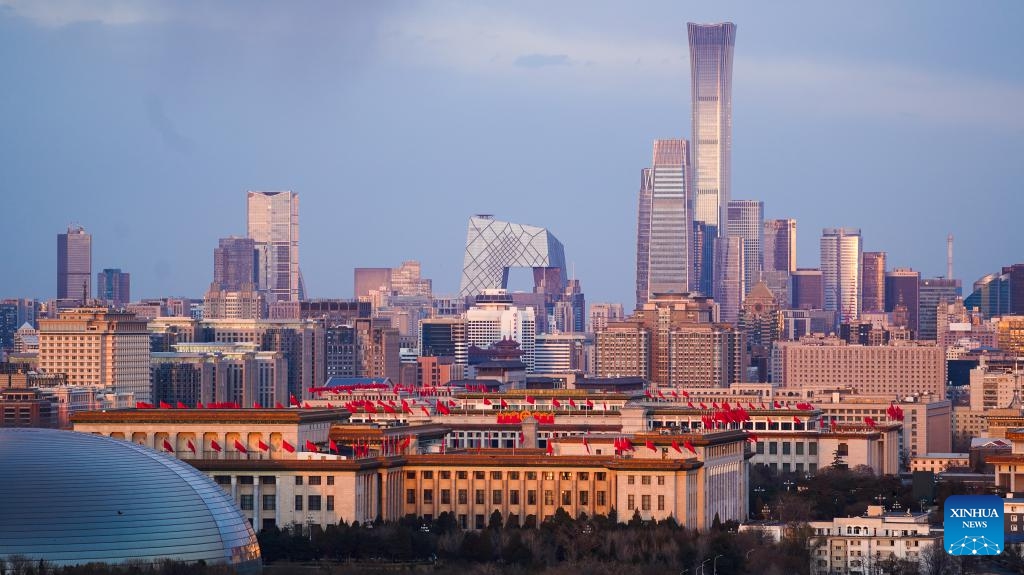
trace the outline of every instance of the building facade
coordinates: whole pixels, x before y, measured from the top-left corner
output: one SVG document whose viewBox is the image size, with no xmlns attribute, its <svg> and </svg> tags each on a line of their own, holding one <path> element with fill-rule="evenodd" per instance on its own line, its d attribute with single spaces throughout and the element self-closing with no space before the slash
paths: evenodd
<svg viewBox="0 0 1024 575">
<path fill-rule="evenodd" d="M 791 305 L 794 309 L 817 310 L 824 309 L 824 283 L 822 271 L 818 269 L 802 268 L 791 273 L 790 290 Z"/>
<path fill-rule="evenodd" d="M 646 302 L 653 293 L 683 293 L 689 290 L 691 266 L 690 189 L 691 174 L 689 144 L 686 140 L 655 140 L 652 167 L 643 171 L 640 195 L 638 214 L 637 265 L 638 307 Z"/>
<path fill-rule="evenodd" d="M 796 271 L 796 219 L 772 219 L 764 221 L 763 268 L 764 272 L 791 272 Z"/>
<path fill-rule="evenodd" d="M 247 197 L 247 219 L 248 237 L 254 241 L 257 255 L 257 288 L 267 293 L 268 302 L 285 301 L 297 301 L 304 298 L 299 265 L 299 195 L 290 191 L 275 191 L 271 192 L 249 191 Z"/>
<path fill-rule="evenodd" d="M 248 237 L 238 237 L 232 236 L 227 238 L 219 238 L 218 246 L 214 251 L 214 267 L 213 282 L 218 290 L 235 291 L 242 290 L 245 285 L 256 285 L 258 280 L 257 273 L 258 260 L 255 240 Z"/>
<path fill-rule="evenodd" d="M 820 241 L 821 263 L 823 286 L 824 310 L 835 311 L 837 323 L 858 319 L 861 311 L 862 245 L 860 230 L 855 228 L 825 228 Z"/>
<path fill-rule="evenodd" d="M 864 312 L 869 313 L 881 312 L 885 311 L 885 290 L 886 252 L 863 252 L 862 279 L 862 308 Z"/>
<path fill-rule="evenodd" d="M 556 286 L 559 292 L 565 289 L 565 281 L 568 277 L 566 270 L 564 249 L 560 241 L 545 228 L 500 221 L 489 215 L 476 215 L 469 219 L 463 269 L 459 293 L 461 297 L 474 296 L 488 289 L 507 289 L 509 268 L 518 267 L 537 268 L 554 268 L 560 271 L 560 284 Z"/>
<path fill-rule="evenodd" d="M 741 239 L 743 253 L 744 279 L 742 296 L 745 297 L 759 280 L 763 266 L 764 203 L 757 200 L 729 200 L 727 207 L 727 236 L 732 237 L 737 237 Z"/>
<path fill-rule="evenodd" d="M 895 324 L 908 328 L 915 335 L 919 332 L 918 321 L 918 310 L 920 283 L 920 273 L 908 268 L 897 268 L 885 274 L 885 312 L 893 312 L 895 318 L 901 315 L 905 315 L 905 322 L 893 320 Z"/>
<path fill-rule="evenodd" d="M 92 293 L 92 274 L 91 270 L 92 242 L 92 236 L 80 226 L 69 226 L 66 233 L 57 235 L 57 300 L 74 300 L 83 305 Z"/>
</svg>

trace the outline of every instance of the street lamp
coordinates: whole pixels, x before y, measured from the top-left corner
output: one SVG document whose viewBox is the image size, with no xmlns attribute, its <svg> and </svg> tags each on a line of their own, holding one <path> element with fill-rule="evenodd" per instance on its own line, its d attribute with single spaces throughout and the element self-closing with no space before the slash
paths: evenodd
<svg viewBox="0 0 1024 575">
<path fill-rule="evenodd" d="M 713 559 L 709 558 L 703 561 L 700 566 L 700 575 L 704 575 L 704 565 Z"/>
<path fill-rule="evenodd" d="M 722 557 L 724 555 L 719 554 L 714 557 L 713 566 L 713 575 L 717 575 L 717 562 L 718 558 Z"/>
<path fill-rule="evenodd" d="M 788 480 L 783 483 L 783 484 L 786 488 L 788 493 L 791 489 L 791 488 L 794 484 L 793 480 Z"/>
</svg>

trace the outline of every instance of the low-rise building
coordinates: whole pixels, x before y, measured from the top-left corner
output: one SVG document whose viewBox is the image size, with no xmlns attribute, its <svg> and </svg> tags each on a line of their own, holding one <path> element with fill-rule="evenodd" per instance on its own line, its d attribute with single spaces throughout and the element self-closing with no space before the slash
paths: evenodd
<svg viewBox="0 0 1024 575">
<path fill-rule="evenodd" d="M 916 456 L 911 458 L 910 472 L 927 471 L 934 473 L 940 473 L 953 468 L 966 468 L 970 467 L 970 453 L 927 453 L 927 454 Z"/>
<path fill-rule="evenodd" d="M 830 521 L 811 521 L 810 526 L 814 532 L 812 540 L 812 573 L 816 575 L 832 575 L 839 574 L 862 575 L 875 572 L 884 563 L 891 560 L 906 560 L 920 562 L 926 550 L 940 542 L 941 534 L 930 530 L 927 513 L 897 512 L 886 512 L 883 506 L 869 506 L 865 515 L 857 517 L 835 518 Z"/>
</svg>

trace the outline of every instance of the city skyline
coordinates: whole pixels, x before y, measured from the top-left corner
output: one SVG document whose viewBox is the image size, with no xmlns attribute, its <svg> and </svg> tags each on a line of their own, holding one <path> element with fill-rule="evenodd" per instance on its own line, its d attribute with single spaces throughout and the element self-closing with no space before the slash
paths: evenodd
<svg viewBox="0 0 1024 575">
<path fill-rule="evenodd" d="M 179 33 L 205 26 L 165 4 L 159 15 L 65 14 L 60 21 L 44 11 L 4 4 L 0 19 L 5 54 L 55 41 L 34 63 L 56 73 L 49 82 L 27 77 L 24 65 L 15 69 L 12 111 L 28 95 L 82 89 L 90 96 L 76 105 L 111 122 L 108 127 L 81 119 L 56 136 L 51 125 L 3 114 L 13 128 L 0 142 L 12 150 L 8 184 L 25 194 L 4 194 L 15 219 L 2 233 L 4 242 L 18 245 L 9 258 L 24 274 L 6 275 L 0 290 L 5 296 L 53 297 L 53 234 L 78 221 L 93 235 L 96 266 L 131 270 L 135 298 L 174 295 L 200 297 L 210 282 L 208 258 L 218 238 L 242 232 L 241 196 L 248 189 L 291 189 L 303 196 L 303 266 L 311 297 L 347 297 L 353 268 L 419 258 L 437 293 L 455 293 L 465 217 L 482 211 L 548 228 L 564 242 L 591 301 L 632 302 L 635 245 L 635 169 L 646 164 L 653 138 L 690 138 L 686 21 L 733 21 L 739 29 L 734 75 L 733 195 L 764 200 L 766 218 L 794 218 L 805 233 L 798 236 L 799 267 L 817 267 L 816 229 L 847 226 L 863 229 L 866 250 L 888 252 L 890 267 L 912 267 L 926 277 L 944 275 L 946 234 L 956 235 L 957 277 L 966 285 L 1020 259 L 1012 250 L 1023 232 L 1011 224 L 1021 167 L 1010 164 L 1021 144 L 1015 136 L 1022 114 L 1006 104 L 1022 92 L 1021 73 L 1001 55 L 1006 43 L 991 30 L 954 54 L 926 41 L 933 32 L 919 29 L 905 37 L 893 35 L 914 16 L 908 8 L 888 8 L 885 21 L 855 32 L 854 23 L 829 27 L 842 50 L 818 52 L 824 36 L 799 27 L 815 16 L 837 21 L 836 13 L 809 8 L 794 22 L 751 6 L 727 12 L 657 6 L 660 21 L 641 37 L 633 14 L 614 27 L 607 21 L 614 10 L 601 6 L 562 36 L 552 31 L 568 9 L 514 13 L 511 23 L 534 23 L 537 34 L 524 40 L 501 28 L 486 49 L 499 56 L 489 70 L 475 61 L 456 61 L 455 77 L 480 80 L 430 97 L 418 83 L 454 55 L 428 51 L 397 64 L 390 35 L 374 33 L 334 44 L 314 33 L 302 47 L 328 43 L 357 82 L 343 92 L 316 71 L 327 63 L 318 59 L 289 72 L 290 62 L 304 60 L 298 51 L 282 54 L 265 70 L 240 70 L 230 81 L 287 79 L 291 72 L 304 82 L 295 90 L 312 98 L 311 112 L 289 112 L 320 149 L 333 140 L 338 149 L 312 151 L 299 142 L 301 158 L 276 144 L 257 151 L 241 139 L 260 140 L 239 122 L 252 116 L 297 141 L 265 99 L 223 116 L 222 128 L 203 131 L 234 85 L 217 82 L 207 91 L 172 87 L 137 70 L 151 59 L 167 60 L 172 74 L 181 74 Z M 379 194 L 364 176 L 341 177 L 329 165 L 378 174 L 385 163 L 365 160 L 397 135 L 379 123 L 345 122 L 324 96 L 341 93 L 347 109 L 377 110 L 368 100 L 390 86 L 373 66 L 391 71 L 406 65 L 412 70 L 406 88 L 424 96 L 413 108 L 436 107 L 438 117 L 454 121 L 449 153 L 429 152 L 408 160 L 415 180 L 398 173 Z M 464 40 L 481 14 L 469 9 L 453 32 L 441 34 L 433 15 L 387 7 L 365 13 L 339 7 L 341 15 L 397 33 L 406 46 L 409 22 L 433 23 L 425 29 L 449 43 Z M 522 123 L 492 148 L 476 151 L 453 139 L 480 140 L 464 121 L 501 116 L 503 110 Z M 810 78 L 834 66 L 862 73 L 853 77 L 880 93 L 857 105 Z M 144 241 L 153 218 L 187 223 L 191 233 L 172 242 Z M 389 239 L 371 219 L 358 216 L 387 208 L 394 226 L 424 239 L 411 245 L 400 232 Z M 356 250 L 337 250 L 333 240 L 339 223 L 355 234 L 374 234 L 375 241 Z M 403 155 L 437 132 L 434 120 L 424 116 L 410 129 L 401 149 Z M 622 86 L 638 78 L 660 79 L 666 87 L 657 95 L 628 99 Z M 610 30 L 609 42 L 641 60 L 628 65 L 584 41 Z M 136 101 L 114 100 L 127 111 L 117 118 L 92 100 L 120 86 Z M 521 171 L 492 184 L 489 174 L 512 153 Z M 936 133 L 955 134 L 957 160 L 930 144 Z M 794 158 L 815 138 L 837 158 Z M 38 170 L 42 157 L 64 167 L 78 185 Z M 73 50 L 84 49 L 87 69 L 73 74 L 62 59 Z M 939 17 L 952 20 L 991 22 L 983 11 L 950 11 Z M 576 85 L 606 85 L 608 94 L 579 103 Z M 236 31 L 219 40 L 201 34 L 197 52 L 241 40 Z M 512 79 L 524 104 L 517 106 L 496 95 Z M 208 75 L 232 63 L 218 56 L 189 74 Z M 798 112 L 788 100 L 810 86 L 815 99 Z M 44 155 L 34 138 L 13 140 L 16 133 L 34 133 L 40 141 L 60 140 Z M 850 150 L 871 178 L 849 175 Z M 142 28 L 162 31 L 167 37 L 160 43 L 136 35 Z M 103 171 L 115 154 L 133 159 L 132 165 Z M 882 37 L 897 43 L 882 54 L 869 40 Z M 152 201 L 170 189 L 180 196 L 172 205 Z M 134 72 L 111 78 L 115 64 L 127 62 Z M 971 221 L 957 206 L 971 193 Z M 47 96 L 36 104 L 55 113 L 59 104 Z M 84 141 L 95 155 L 73 159 Z M 237 15 L 227 10 L 210 15 L 232 23 Z M 888 64 L 864 78 L 872 59 Z M 212 155 L 214 147 L 239 148 L 227 156 Z M 149 47 L 131 56 L 111 48 Z M 906 96 L 930 88 L 928 102 Z M 319 113 L 334 136 L 316 128 Z M 299 12 L 295 25 L 317 25 Z M 250 17 L 266 26 L 271 11 Z M 39 201 L 60 208 L 29 211 Z M 269 91 L 294 103 L 294 92 Z M 134 144 L 125 150 L 106 134 Z M 992 228 L 1000 230 L 1002 242 L 991 242 Z M 807 201 L 824 189 L 827 201 Z M 445 171 L 459 155 L 459 172 Z M 376 48 L 361 60 L 363 43 Z M 877 186 L 879 170 L 887 174 L 884 186 Z M 801 178 L 782 175 L 798 166 Z M 608 209 L 589 209 L 596 198 Z M 825 77 L 844 86 L 835 71 Z M 237 135 L 218 130 L 239 125 Z M 551 114 L 566 121 L 548 125 Z M 788 26 L 802 34 L 780 34 Z"/>
</svg>

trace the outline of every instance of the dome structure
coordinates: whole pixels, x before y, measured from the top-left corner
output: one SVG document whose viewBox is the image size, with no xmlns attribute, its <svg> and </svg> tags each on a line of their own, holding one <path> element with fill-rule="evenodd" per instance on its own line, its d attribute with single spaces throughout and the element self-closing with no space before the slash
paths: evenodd
<svg viewBox="0 0 1024 575">
<path fill-rule="evenodd" d="M 43 429 L 0 429 L 0 514 L 0 559 L 15 555 L 63 566 L 97 562 L 109 563 L 175 561 L 230 565 L 240 573 L 258 573 L 261 569 L 260 551 L 253 529 L 228 496 L 212 480 L 184 462 L 133 443 L 90 434 Z"/>
</svg>

